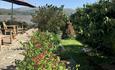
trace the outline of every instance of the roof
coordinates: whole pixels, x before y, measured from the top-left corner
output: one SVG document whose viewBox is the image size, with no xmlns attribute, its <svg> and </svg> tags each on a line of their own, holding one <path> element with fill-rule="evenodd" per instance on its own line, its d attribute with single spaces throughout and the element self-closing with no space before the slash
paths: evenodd
<svg viewBox="0 0 115 70">
<path fill-rule="evenodd" d="M 26 2 L 19 0 L 1 0 L 4 1 L 16 4 L 24 6 L 26 6 L 34 8 L 35 6 L 32 5 Z"/>
</svg>

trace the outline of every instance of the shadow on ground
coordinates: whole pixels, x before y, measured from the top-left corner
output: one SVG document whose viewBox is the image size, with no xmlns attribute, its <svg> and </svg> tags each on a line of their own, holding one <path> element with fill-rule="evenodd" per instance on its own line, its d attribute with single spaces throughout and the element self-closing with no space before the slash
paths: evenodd
<svg viewBox="0 0 115 70">
<path fill-rule="evenodd" d="M 16 66 L 12 65 L 11 66 L 7 66 L 7 68 L 5 69 L 0 69 L 3 70 L 16 70 Z"/>
<path fill-rule="evenodd" d="M 86 54 L 83 50 L 84 47 L 83 46 L 75 45 L 63 45 L 64 49 L 65 50 L 60 50 L 60 47 L 58 51 L 60 51 L 59 54 L 59 55 L 61 59 L 61 60 L 65 60 L 70 61 L 70 66 L 69 64 L 70 70 L 76 70 L 76 65 L 80 65 L 79 70 L 106 70 L 104 69 L 100 66 L 99 65 L 103 60 L 103 62 L 107 60 L 103 58 L 101 58 L 98 56 L 90 56 Z"/>
</svg>

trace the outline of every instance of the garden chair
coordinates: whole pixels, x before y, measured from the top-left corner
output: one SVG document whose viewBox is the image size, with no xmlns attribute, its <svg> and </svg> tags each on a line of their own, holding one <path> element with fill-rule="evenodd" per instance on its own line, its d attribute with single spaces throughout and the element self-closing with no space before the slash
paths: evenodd
<svg viewBox="0 0 115 70">
<path fill-rule="evenodd" d="M 3 42 L 4 38 L 9 38 L 10 39 L 10 43 L 12 43 L 13 31 L 12 29 L 8 29 L 7 24 L 6 26 L 5 22 L 3 22 L 1 27 L 2 35 L 1 41 L 1 45 L 3 45 Z"/>
<path fill-rule="evenodd" d="M 19 33 L 23 33 L 24 31 L 24 30 L 23 26 L 18 26 L 17 29 L 18 34 Z"/>
</svg>

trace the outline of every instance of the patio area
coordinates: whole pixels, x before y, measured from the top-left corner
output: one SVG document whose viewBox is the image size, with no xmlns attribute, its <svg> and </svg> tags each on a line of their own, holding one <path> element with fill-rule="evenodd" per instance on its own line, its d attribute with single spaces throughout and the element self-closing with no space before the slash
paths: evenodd
<svg viewBox="0 0 115 70">
<path fill-rule="evenodd" d="M 23 34 L 19 34 L 15 37 L 17 38 L 13 40 L 12 43 L 13 44 L 7 44 L 1 45 L 0 58 L 1 58 L 0 61 L 0 70 L 13 70 L 12 67 L 9 66 L 13 66 L 14 69 L 15 67 L 15 60 L 23 60 L 24 57 L 21 53 L 25 50 L 23 50 L 21 45 L 20 42 L 20 41 L 24 43 L 25 42 L 29 41 L 29 36 L 27 35 L 30 35 L 31 36 L 33 31 L 36 31 L 38 29 L 31 29 L 27 31 Z M 6 37 L 5 42 L 7 42 L 8 41 Z M 10 68 L 12 69 L 7 69 Z"/>
</svg>

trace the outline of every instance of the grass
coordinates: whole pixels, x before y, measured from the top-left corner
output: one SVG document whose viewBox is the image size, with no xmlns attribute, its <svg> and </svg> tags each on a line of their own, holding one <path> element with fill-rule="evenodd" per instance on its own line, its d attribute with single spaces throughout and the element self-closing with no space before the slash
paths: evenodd
<svg viewBox="0 0 115 70">
<path fill-rule="evenodd" d="M 79 41 L 72 39 L 68 39 L 64 40 L 61 40 L 61 44 L 64 45 L 77 45 L 82 46 L 82 42 L 81 44 Z"/>
<path fill-rule="evenodd" d="M 84 48 L 82 43 L 76 40 L 71 39 L 67 39 L 65 40 L 61 40 L 61 44 L 62 44 L 66 51 L 62 52 L 60 52 L 60 57 L 61 55 L 62 60 L 67 60 L 73 58 L 75 60 L 75 64 L 80 64 L 80 66 L 79 70 L 96 70 L 99 68 L 97 67 L 90 61 L 89 62 L 90 57 L 85 54 L 82 49 L 83 48 Z"/>
</svg>

